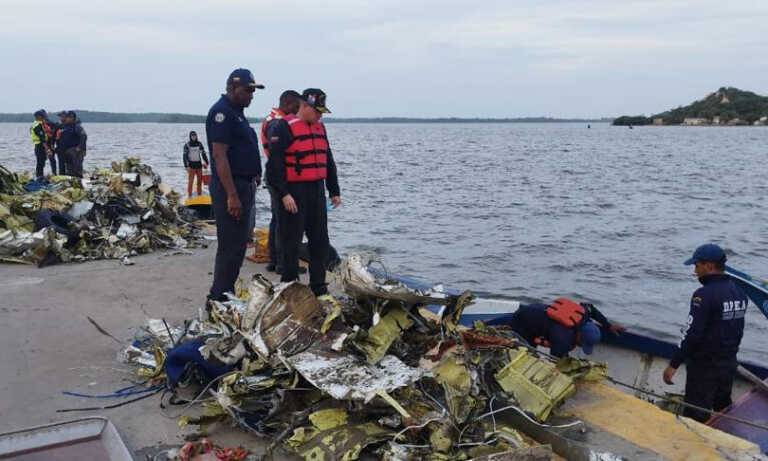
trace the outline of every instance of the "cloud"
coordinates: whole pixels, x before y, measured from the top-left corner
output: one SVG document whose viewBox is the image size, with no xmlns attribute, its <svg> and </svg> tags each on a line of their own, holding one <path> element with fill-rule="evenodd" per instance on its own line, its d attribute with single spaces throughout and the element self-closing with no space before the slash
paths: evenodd
<svg viewBox="0 0 768 461">
<path fill-rule="evenodd" d="M 248 66 L 269 88 L 254 101 L 254 113 L 265 112 L 284 88 L 324 87 L 339 116 L 407 115 L 414 116 L 610 116 L 622 113 L 655 112 L 696 98 L 726 82 L 768 94 L 765 76 L 768 65 L 760 57 L 766 46 L 763 27 L 768 17 L 768 2 L 662 1 L 489 1 L 470 4 L 464 1 L 383 2 L 339 1 L 316 2 L 271 0 L 101 1 L 87 0 L 66 4 L 29 0 L 5 0 L 0 18 L 0 52 L 4 69 L 0 77 L 5 93 L 0 102 L 0 111 L 20 111 L 39 106 L 134 111 L 174 111 L 204 113 L 221 88 L 227 73 L 234 67 Z"/>
</svg>

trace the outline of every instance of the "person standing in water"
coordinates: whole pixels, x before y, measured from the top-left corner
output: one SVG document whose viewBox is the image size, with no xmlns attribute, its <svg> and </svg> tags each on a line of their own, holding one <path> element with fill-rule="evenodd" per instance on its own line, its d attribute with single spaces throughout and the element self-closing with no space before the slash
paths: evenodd
<svg viewBox="0 0 768 461">
<path fill-rule="evenodd" d="M 183 148 L 183 163 L 188 172 L 188 184 L 187 189 L 189 197 L 192 197 L 193 184 L 196 177 L 197 179 L 197 196 L 202 195 L 202 172 L 203 168 L 207 168 L 209 162 L 203 145 L 199 140 L 195 131 L 189 132 L 189 139 Z"/>
</svg>

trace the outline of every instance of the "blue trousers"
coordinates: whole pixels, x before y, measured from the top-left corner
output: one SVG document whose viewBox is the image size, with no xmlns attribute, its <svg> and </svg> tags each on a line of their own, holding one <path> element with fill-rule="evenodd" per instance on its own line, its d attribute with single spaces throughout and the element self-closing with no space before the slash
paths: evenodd
<svg viewBox="0 0 768 461">
<path fill-rule="evenodd" d="M 212 175 L 209 187 L 216 221 L 218 242 L 214 270 L 214 278 L 209 295 L 210 299 L 222 299 L 225 292 L 233 292 L 246 251 L 246 246 L 252 231 L 250 219 L 255 196 L 256 186 L 254 181 L 238 177 L 234 177 L 234 183 L 238 197 L 242 205 L 242 213 L 239 220 L 234 219 L 227 210 L 227 195 L 225 190 L 216 175 Z"/>
</svg>

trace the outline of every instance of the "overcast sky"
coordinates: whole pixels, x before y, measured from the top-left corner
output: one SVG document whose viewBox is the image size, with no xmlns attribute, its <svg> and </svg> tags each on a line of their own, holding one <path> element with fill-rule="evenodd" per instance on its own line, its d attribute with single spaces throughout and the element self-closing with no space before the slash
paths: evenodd
<svg viewBox="0 0 768 461">
<path fill-rule="evenodd" d="M 336 116 L 493 117 L 545 116 L 564 117 L 598 117 L 657 112 L 689 103 L 726 84 L 768 95 L 768 0 L 582 0 L 427 1 L 147 0 L 74 1 L 0 0 L 0 112 L 30 112 L 40 107 L 52 110 L 67 108 L 129 112 L 162 112 L 205 113 L 222 91 L 228 73 L 236 67 L 248 67 L 268 89 L 257 93 L 248 115 L 264 114 L 285 88 L 321 87 L 328 95 L 327 103 Z"/>
</svg>

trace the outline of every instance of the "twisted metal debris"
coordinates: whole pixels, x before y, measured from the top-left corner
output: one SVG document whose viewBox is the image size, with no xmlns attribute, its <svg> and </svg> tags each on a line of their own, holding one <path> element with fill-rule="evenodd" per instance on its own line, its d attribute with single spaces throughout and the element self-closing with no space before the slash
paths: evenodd
<svg viewBox="0 0 768 461">
<path fill-rule="evenodd" d="M 137 364 L 141 373 L 182 393 L 185 385 L 192 385 L 197 396 L 183 408 L 180 425 L 197 425 L 203 430 L 213 423 L 227 422 L 272 441 L 270 449 L 279 446 L 308 460 L 355 459 L 365 453 L 387 460 L 422 459 L 432 460 L 467 459 L 502 453 L 528 453 L 537 443 L 504 422 L 498 411 L 515 408 L 537 423 L 545 422 L 574 390 L 577 376 L 600 380 L 606 369 L 586 361 L 568 359 L 556 364 L 510 334 L 478 324 L 471 330 L 457 325 L 463 309 L 473 302 L 471 292 L 451 296 L 438 290 L 417 291 L 369 271 L 365 259 L 353 254 L 337 271 L 331 296 L 314 297 L 308 287 L 295 282 L 275 285 L 257 274 L 239 298 L 233 295 L 228 302 L 214 302 L 210 310 L 178 327 L 162 327 L 159 321 L 150 319 L 144 336 L 122 351 L 122 360 Z M 536 452 L 547 460 L 548 447 L 538 447 Z M 428 303 L 440 303 L 442 307 L 430 309 Z M 190 408 L 201 402 L 202 412 Z"/>
<path fill-rule="evenodd" d="M 179 196 L 161 182 L 161 178 L 147 165 L 140 163 L 139 159 L 129 157 L 120 162 L 113 162 L 110 169 L 93 169 L 82 179 L 66 176 L 53 176 L 43 181 L 34 180 L 29 173 L 13 173 L 0 165 L 0 261 L 44 265 L 60 262 L 84 261 L 99 259 L 120 259 L 127 264 L 132 263 L 128 257 L 161 249 L 177 249 L 201 246 L 202 238 L 199 227 L 183 218 L 177 205 Z"/>
</svg>

